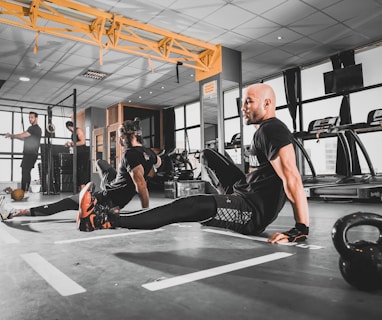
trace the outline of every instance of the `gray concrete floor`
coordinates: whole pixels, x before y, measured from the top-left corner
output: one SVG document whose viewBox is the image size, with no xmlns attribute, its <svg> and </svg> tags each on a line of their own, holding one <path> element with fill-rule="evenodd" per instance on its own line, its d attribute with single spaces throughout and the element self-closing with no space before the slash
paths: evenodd
<svg viewBox="0 0 382 320">
<path fill-rule="evenodd" d="M 303 245 L 292 246 L 267 244 L 263 238 L 242 238 L 231 232 L 218 233 L 218 229 L 203 227 L 197 223 L 185 223 L 169 225 L 154 231 L 118 229 L 114 230 L 99 230 L 88 234 L 75 230 L 76 211 L 67 211 L 48 217 L 20 217 L 0 224 L 0 320 L 37 319 L 258 319 L 374 319 L 382 319 L 382 291 L 370 293 L 354 289 L 343 280 L 338 267 L 338 257 L 331 240 L 331 230 L 334 223 L 339 217 L 360 210 L 382 214 L 381 203 L 366 203 L 310 201 L 311 223 L 310 239 Z M 279 217 L 267 230 L 263 237 L 270 236 L 273 232 L 286 230 L 293 225 L 292 211 L 288 203 Z M 45 196 L 31 193 L 28 200 L 11 204 L 18 208 L 31 206 L 53 201 L 66 195 Z M 171 201 L 158 191 L 151 194 L 151 207 Z M 128 209 L 139 209 L 139 199 L 135 198 Z M 238 263 L 249 260 L 249 265 L 245 266 Z M 228 269 L 216 269 L 224 266 Z"/>
</svg>

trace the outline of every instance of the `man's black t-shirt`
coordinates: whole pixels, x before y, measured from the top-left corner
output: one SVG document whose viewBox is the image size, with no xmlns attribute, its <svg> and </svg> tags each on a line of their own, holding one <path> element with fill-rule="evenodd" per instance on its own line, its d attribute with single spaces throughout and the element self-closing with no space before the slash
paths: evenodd
<svg viewBox="0 0 382 320">
<path fill-rule="evenodd" d="M 42 133 L 40 126 L 36 124 L 31 126 L 27 129 L 27 132 L 31 135 L 29 136 L 24 138 L 24 142 L 23 151 L 24 154 L 32 154 L 37 156 L 40 145 L 40 141 Z"/>
<path fill-rule="evenodd" d="M 259 127 L 255 133 L 250 148 L 250 166 L 254 170 L 246 175 L 246 180 L 237 182 L 234 186 L 234 192 L 243 196 L 248 203 L 253 209 L 252 221 L 258 230 L 262 230 L 275 219 L 285 203 L 286 199 L 282 181 L 275 172 L 270 162 L 277 154 L 281 148 L 293 142 L 291 133 L 284 123 L 276 118 L 272 118 L 263 122 Z"/>
</svg>

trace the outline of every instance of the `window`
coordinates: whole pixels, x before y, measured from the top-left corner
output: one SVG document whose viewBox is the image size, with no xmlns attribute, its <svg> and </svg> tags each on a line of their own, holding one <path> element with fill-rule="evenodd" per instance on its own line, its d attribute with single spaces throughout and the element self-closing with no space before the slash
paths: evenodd
<svg viewBox="0 0 382 320">
<path fill-rule="evenodd" d="M 223 95 L 224 103 L 224 119 L 225 119 L 233 117 L 238 117 L 241 111 L 241 109 L 240 111 L 241 106 L 239 102 L 239 107 L 236 99 L 239 98 L 239 88 L 232 90 L 226 92 L 225 91 Z"/>
<path fill-rule="evenodd" d="M 189 104 L 185 106 L 186 116 L 186 127 L 191 127 L 197 125 L 201 126 L 200 125 L 200 103 L 199 102 L 195 103 Z"/>
<path fill-rule="evenodd" d="M 175 113 L 175 129 L 180 129 L 184 128 L 184 123 L 185 125 L 184 118 L 184 106 L 179 106 L 181 107 L 177 107 L 174 109 Z"/>
<path fill-rule="evenodd" d="M 197 102 L 181 106 L 175 108 L 175 126 L 176 130 L 175 135 L 177 152 L 187 151 L 189 160 L 193 166 L 194 170 L 194 177 L 197 177 L 200 171 L 200 165 L 199 160 L 195 157 L 197 157 L 201 149 L 201 138 L 200 115 L 200 104 L 201 103 Z"/>
</svg>

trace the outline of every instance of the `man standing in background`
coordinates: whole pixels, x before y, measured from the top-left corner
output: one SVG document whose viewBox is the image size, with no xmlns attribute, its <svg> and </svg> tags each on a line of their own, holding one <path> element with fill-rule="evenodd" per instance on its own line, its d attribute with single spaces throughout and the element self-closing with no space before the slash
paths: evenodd
<svg viewBox="0 0 382 320">
<path fill-rule="evenodd" d="M 73 148 L 74 135 L 76 135 L 77 157 L 77 186 L 79 187 L 80 191 L 90 179 L 89 166 L 89 151 L 86 145 L 86 139 L 84 131 L 78 127 L 74 130 L 74 125 L 72 121 L 66 121 L 66 128 L 72 133 L 71 137 L 71 141 L 66 142 L 65 146 L 69 148 Z"/>
<path fill-rule="evenodd" d="M 29 121 L 31 125 L 27 130 L 21 133 L 16 134 L 6 133 L 5 136 L 7 138 L 23 140 L 24 141 L 23 152 L 23 158 L 21 163 L 22 173 L 21 185 L 21 189 L 28 193 L 31 180 L 31 171 L 34 167 L 38 156 L 38 152 L 40 145 L 40 140 L 42 135 L 42 131 L 38 123 L 38 114 L 35 112 L 29 112 Z"/>
</svg>

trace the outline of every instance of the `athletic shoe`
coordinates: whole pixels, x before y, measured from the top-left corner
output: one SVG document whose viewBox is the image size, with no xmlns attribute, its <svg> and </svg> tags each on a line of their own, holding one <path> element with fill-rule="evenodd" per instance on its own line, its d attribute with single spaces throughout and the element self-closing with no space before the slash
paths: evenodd
<svg viewBox="0 0 382 320">
<path fill-rule="evenodd" d="M 101 205 L 94 196 L 93 193 L 94 188 L 92 182 L 89 182 L 81 191 L 79 197 L 79 211 L 77 219 L 77 227 L 80 231 L 84 231 L 88 232 L 93 231 L 99 229 L 108 229 L 113 228 L 112 222 L 116 220 L 116 218 L 119 213 L 119 208 L 113 208 L 111 209 L 107 206 Z"/>
<path fill-rule="evenodd" d="M 16 211 L 17 210 L 13 208 L 8 204 L 6 198 L 5 200 L 5 196 L 1 196 L 0 199 L 0 216 L 3 223 L 5 220 L 12 219 L 13 215 Z"/>
<path fill-rule="evenodd" d="M 90 191 L 92 187 L 93 183 L 89 182 L 80 192 L 79 197 L 79 210 L 77 220 L 77 228 L 82 231 L 92 231 L 96 229 L 94 222 L 94 210 L 97 199 L 93 197 Z"/>
</svg>

